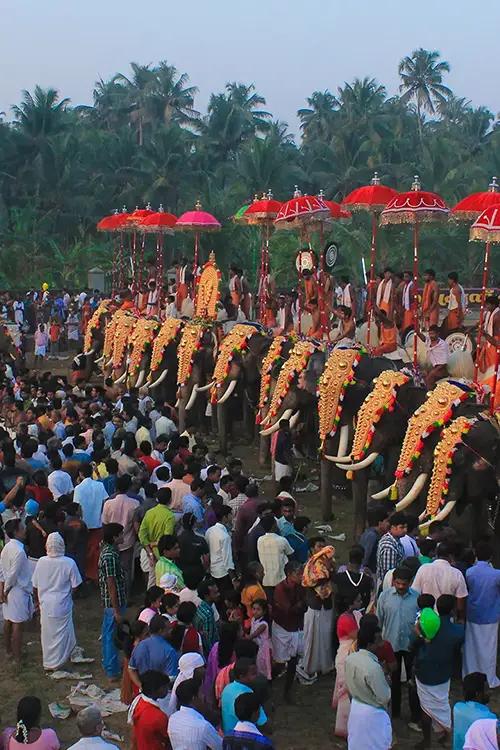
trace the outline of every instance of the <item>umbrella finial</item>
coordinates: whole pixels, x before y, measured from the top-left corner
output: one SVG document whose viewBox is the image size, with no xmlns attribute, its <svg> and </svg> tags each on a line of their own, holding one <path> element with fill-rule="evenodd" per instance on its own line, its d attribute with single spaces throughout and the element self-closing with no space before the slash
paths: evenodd
<svg viewBox="0 0 500 750">
<path fill-rule="evenodd" d="M 325 197 L 323 189 L 320 189 L 319 194 L 318 192 L 318 197 L 320 200 L 324 200 Z"/>
<path fill-rule="evenodd" d="M 498 181 L 498 178 L 494 175 L 491 182 L 488 187 L 488 191 L 494 193 L 495 193 L 499 192 L 500 188 Z"/>
<path fill-rule="evenodd" d="M 200 211 L 202 207 L 202 205 L 199 199 L 196 201 L 195 208 L 198 211 Z"/>
<path fill-rule="evenodd" d="M 420 191 L 421 189 L 421 185 L 419 175 L 415 175 L 414 178 L 414 180 L 412 184 L 412 190 L 415 191 Z"/>
<path fill-rule="evenodd" d="M 148 200 L 146 207 L 146 210 L 152 211 L 151 204 Z"/>
<path fill-rule="evenodd" d="M 127 214 L 127 208 L 125 204 L 122 207 L 122 208 L 121 212 L 125 214 L 126 212 Z"/>
<path fill-rule="evenodd" d="M 162 203 L 160 203 L 159 206 L 158 211 L 159 213 L 163 213 L 164 212 L 164 208 Z"/>
<path fill-rule="evenodd" d="M 268 189 L 267 194 L 266 196 L 268 200 L 272 200 L 273 198 L 273 194 L 271 189 Z"/>
<path fill-rule="evenodd" d="M 119 214 L 119 210 L 120 209 L 116 208 L 114 209 L 113 210 L 113 215 L 117 215 Z"/>
<path fill-rule="evenodd" d="M 259 199 L 258 193 L 255 193 L 254 196 L 253 202 L 256 203 Z"/>
<path fill-rule="evenodd" d="M 296 198 L 298 198 L 302 196 L 302 192 L 299 190 L 298 185 L 295 185 L 294 193 L 293 197 Z"/>
<path fill-rule="evenodd" d="M 379 177 L 378 172 L 374 172 L 374 173 L 373 177 L 371 181 L 371 185 L 375 186 L 376 185 L 380 185 L 381 181 Z"/>
</svg>

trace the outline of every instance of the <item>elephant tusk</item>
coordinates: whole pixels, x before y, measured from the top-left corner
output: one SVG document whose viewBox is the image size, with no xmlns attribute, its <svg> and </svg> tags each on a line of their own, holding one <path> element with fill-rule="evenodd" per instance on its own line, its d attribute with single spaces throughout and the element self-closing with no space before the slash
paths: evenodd
<svg viewBox="0 0 500 750">
<path fill-rule="evenodd" d="M 180 403 L 180 399 L 178 397 L 177 401 L 176 399 L 175 408 L 179 408 Z"/>
<path fill-rule="evenodd" d="M 89 351 L 85 352 L 84 351 L 85 356 L 89 356 L 95 353 L 95 348 L 91 348 Z"/>
<path fill-rule="evenodd" d="M 395 507 L 396 511 L 400 511 L 403 510 L 413 503 L 417 498 L 424 487 L 427 480 L 428 474 L 424 472 L 420 473 L 407 494 L 397 503 Z"/>
<path fill-rule="evenodd" d="M 279 430 L 279 422 L 275 422 L 274 424 L 269 427 L 265 429 L 260 431 L 260 435 L 264 437 L 270 435 Z"/>
<path fill-rule="evenodd" d="M 217 405 L 222 405 L 230 398 L 237 386 L 237 380 L 231 380 L 226 390 L 217 402 Z"/>
<path fill-rule="evenodd" d="M 299 420 L 300 414 L 300 410 L 297 410 L 292 416 L 290 419 L 289 425 L 291 429 L 295 428 L 295 427 Z"/>
<path fill-rule="evenodd" d="M 216 381 L 214 380 L 211 381 L 211 382 L 203 386 L 199 387 L 198 388 L 198 392 L 205 392 L 209 390 L 214 386 Z"/>
<path fill-rule="evenodd" d="M 445 520 L 450 514 L 456 504 L 456 501 L 448 501 L 445 505 L 439 512 L 437 515 L 430 519 L 432 522 Z M 427 526 L 428 522 L 420 525 L 419 529 L 423 527 Z"/>
<path fill-rule="evenodd" d="M 135 388 L 140 388 L 143 384 L 145 377 L 145 370 L 146 369 L 142 368 L 137 379 L 135 384 Z"/>
<path fill-rule="evenodd" d="M 337 464 L 338 468 L 339 468 L 345 471 L 355 471 L 363 469 L 369 467 L 377 458 L 379 454 L 378 452 L 372 452 L 366 457 L 362 460 L 358 462 L 350 464 Z"/>
<path fill-rule="evenodd" d="M 100 364 L 104 359 L 104 355 L 102 355 L 102 356 L 95 360 L 95 364 Z"/>
<path fill-rule="evenodd" d="M 334 456 L 325 456 L 329 461 L 341 463 L 351 463 L 351 457 L 346 455 L 347 451 L 348 440 L 349 432 L 349 425 L 343 425 L 340 430 L 339 439 L 338 455 Z"/>
<path fill-rule="evenodd" d="M 198 390 L 198 385 L 194 383 L 193 388 L 190 397 L 185 407 L 186 411 L 190 411 L 194 404 L 197 396 Z"/>
<path fill-rule="evenodd" d="M 128 373 L 128 368 L 126 368 L 125 372 L 118 378 L 115 381 L 114 379 L 114 384 L 117 385 L 118 385 L 124 382 L 127 377 Z"/>
<path fill-rule="evenodd" d="M 350 457 L 341 457 L 333 456 L 326 454 L 322 457 L 327 460 L 337 464 L 346 462 L 345 463 L 345 467 L 347 471 L 348 466 L 350 466 L 351 461 Z"/>
<path fill-rule="evenodd" d="M 371 498 L 374 500 L 380 500 L 384 499 L 389 496 L 393 485 L 391 484 L 390 486 L 372 495 Z"/>
<path fill-rule="evenodd" d="M 165 379 L 167 375 L 168 371 L 166 368 L 155 381 L 149 383 L 149 388 L 155 388 L 162 383 Z"/>
</svg>

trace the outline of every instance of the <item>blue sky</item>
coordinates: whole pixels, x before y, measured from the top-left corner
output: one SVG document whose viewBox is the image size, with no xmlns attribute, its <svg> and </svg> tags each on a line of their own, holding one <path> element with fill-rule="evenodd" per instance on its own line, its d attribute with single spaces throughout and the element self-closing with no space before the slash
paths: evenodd
<svg viewBox="0 0 500 750">
<path fill-rule="evenodd" d="M 0 31 L 0 109 L 10 114 L 10 106 L 20 100 L 22 88 L 32 89 L 36 83 L 57 88 L 75 104 L 90 103 L 94 80 L 101 76 L 106 79 L 118 71 L 127 73 L 129 61 L 152 64 L 163 58 L 190 76 L 191 83 L 199 87 L 197 108 L 204 110 L 211 92 L 221 91 L 228 80 L 255 84 L 275 118 L 287 121 L 297 134 L 296 112 L 314 90 L 332 90 L 355 77 L 374 76 L 394 94 L 399 84 L 397 70 L 399 60 L 418 46 L 438 50 L 453 67 L 446 81 L 456 94 L 498 112 L 500 108 L 500 90 L 498 82 L 498 30 L 500 26 L 500 0 L 483 0 L 475 6 L 464 0 L 421 0 L 402 4 L 401 0 L 357 1 L 254 0 L 250 4 L 239 0 L 190 0 L 186 2 L 107 0 L 0 0 L 2 27 Z"/>
</svg>

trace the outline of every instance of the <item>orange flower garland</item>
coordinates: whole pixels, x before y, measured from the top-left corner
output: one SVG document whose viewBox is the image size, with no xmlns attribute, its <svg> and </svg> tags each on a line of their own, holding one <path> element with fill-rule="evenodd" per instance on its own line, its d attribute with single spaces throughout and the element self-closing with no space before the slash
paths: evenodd
<svg viewBox="0 0 500 750">
<path fill-rule="evenodd" d="M 106 327 L 103 349 L 103 354 L 107 360 L 112 356 L 113 353 L 115 332 L 119 322 L 122 317 L 128 313 L 122 310 L 118 310 L 113 314 Z"/>
<path fill-rule="evenodd" d="M 440 439 L 434 451 L 434 459 L 430 485 L 427 497 L 426 512 L 431 518 L 436 514 L 448 493 L 449 487 L 449 479 L 452 469 L 453 455 L 465 434 L 471 429 L 476 420 L 461 416 L 451 422 L 443 431 Z"/>
<path fill-rule="evenodd" d="M 113 369 L 120 367 L 123 363 L 127 346 L 130 340 L 135 327 L 138 321 L 136 317 L 125 313 L 117 322 L 114 336 L 113 359 Z"/>
<path fill-rule="evenodd" d="M 152 341 L 160 326 L 159 322 L 153 319 L 147 318 L 139 318 L 136 324 L 131 337 L 131 350 L 129 367 L 131 373 L 135 373 L 140 367 L 143 355 L 147 346 L 151 345 Z"/>
<path fill-rule="evenodd" d="M 261 420 L 261 413 L 268 401 L 271 384 L 271 372 L 276 362 L 281 356 L 284 343 L 289 339 L 285 336 L 276 336 L 273 340 L 269 349 L 262 362 L 261 375 L 260 392 L 256 420 L 256 424 L 260 424 Z"/>
<path fill-rule="evenodd" d="M 320 448 L 322 451 L 326 437 L 335 435 L 340 419 L 342 408 L 341 404 L 347 387 L 353 382 L 355 369 L 363 353 L 361 349 L 334 349 L 328 359 L 323 372 L 319 380 L 317 392 L 319 397 L 318 405 Z"/>
<path fill-rule="evenodd" d="M 191 373 L 195 354 L 201 347 L 201 339 L 204 332 L 205 328 L 201 323 L 187 323 L 182 331 L 181 340 L 178 349 L 178 369 L 177 382 L 179 386 L 183 386 L 188 380 Z"/>
<path fill-rule="evenodd" d="M 377 423 L 386 411 L 393 411 L 398 388 L 409 381 L 409 377 L 398 371 L 388 370 L 380 374 L 374 381 L 374 388 L 365 399 L 357 414 L 356 421 L 356 426 L 351 453 L 353 460 L 358 461 L 363 458 L 371 444 Z"/>
<path fill-rule="evenodd" d="M 102 300 L 92 315 L 87 325 L 84 340 L 84 353 L 88 352 L 91 348 L 92 344 L 92 336 L 96 328 L 99 328 L 101 321 L 101 317 L 107 312 L 112 301 L 111 299 Z"/>
<path fill-rule="evenodd" d="M 158 369 L 160 365 L 166 348 L 176 337 L 183 325 L 183 321 L 175 318 L 167 318 L 163 323 L 158 334 L 154 340 L 150 368 L 152 372 Z"/>
<path fill-rule="evenodd" d="M 289 357 L 285 362 L 280 372 L 272 398 L 268 413 L 262 424 L 268 423 L 278 414 L 280 407 L 288 392 L 293 379 L 304 370 L 311 355 L 318 348 L 311 342 L 302 340 L 297 342 L 291 351 Z"/>
<path fill-rule="evenodd" d="M 395 478 L 401 478 L 406 474 L 410 472 L 415 462 L 419 457 L 423 448 L 425 438 L 429 436 L 431 432 L 442 427 L 453 418 L 453 408 L 469 397 L 471 392 L 465 391 L 458 386 L 446 381 L 442 381 L 429 393 L 425 402 L 414 412 L 409 421 L 397 467 L 395 473 Z"/>
<path fill-rule="evenodd" d="M 220 346 L 218 355 L 214 370 L 213 377 L 215 382 L 211 390 L 211 403 L 217 403 L 217 389 L 220 389 L 230 370 L 232 360 L 235 354 L 242 352 L 246 347 L 250 338 L 254 335 L 259 333 L 259 329 L 254 326 L 246 324 L 236 324 L 224 338 Z"/>
</svg>

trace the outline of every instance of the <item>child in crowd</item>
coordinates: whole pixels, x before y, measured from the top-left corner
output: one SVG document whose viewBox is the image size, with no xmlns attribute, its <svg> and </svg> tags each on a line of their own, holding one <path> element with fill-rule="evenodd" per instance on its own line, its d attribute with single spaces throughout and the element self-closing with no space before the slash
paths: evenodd
<svg viewBox="0 0 500 750">
<path fill-rule="evenodd" d="M 252 614 L 249 637 L 251 640 L 255 640 L 259 648 L 256 661 L 257 665 L 257 669 L 259 673 L 266 676 L 269 681 L 272 677 L 271 670 L 272 665 L 271 652 L 271 644 L 269 630 L 269 609 L 267 600 L 259 599 L 254 601 L 251 608 Z"/>
</svg>

